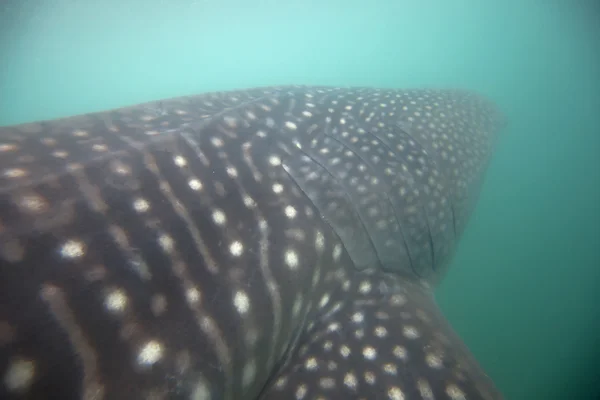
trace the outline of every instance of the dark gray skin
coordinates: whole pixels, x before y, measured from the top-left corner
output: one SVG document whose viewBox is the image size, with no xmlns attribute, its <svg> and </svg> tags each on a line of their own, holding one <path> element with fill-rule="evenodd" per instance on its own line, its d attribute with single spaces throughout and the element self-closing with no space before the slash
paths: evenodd
<svg viewBox="0 0 600 400">
<path fill-rule="evenodd" d="M 431 289 L 442 276 L 475 202 L 502 118 L 493 104 L 475 94 L 458 90 L 407 90 L 289 86 L 205 94 L 150 103 L 105 112 L 0 129 L 0 399 L 193 399 L 197 400 L 266 399 L 498 399 L 503 398 L 437 309 Z"/>
</svg>

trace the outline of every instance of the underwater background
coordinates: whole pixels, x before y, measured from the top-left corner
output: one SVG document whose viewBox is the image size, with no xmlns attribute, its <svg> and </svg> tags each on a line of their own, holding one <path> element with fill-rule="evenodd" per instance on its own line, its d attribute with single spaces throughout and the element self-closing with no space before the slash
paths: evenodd
<svg viewBox="0 0 600 400">
<path fill-rule="evenodd" d="M 596 1 L 517 0 L 497 1 L 315 0 L 172 0 L 36 1 L 0 1 L 0 126 L 102 110 L 153 100 L 208 91 L 281 84 L 399 87 L 434 86 L 472 88 L 496 100 L 507 115 L 508 125 L 501 138 L 476 209 L 447 276 L 437 292 L 438 302 L 455 328 L 507 399 L 597 399 L 600 394 L 600 133 L 600 3 Z"/>
</svg>

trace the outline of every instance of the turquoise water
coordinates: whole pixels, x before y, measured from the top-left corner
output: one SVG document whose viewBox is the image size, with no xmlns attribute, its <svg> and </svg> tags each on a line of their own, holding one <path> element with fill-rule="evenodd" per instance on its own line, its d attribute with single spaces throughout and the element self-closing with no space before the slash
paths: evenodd
<svg viewBox="0 0 600 400">
<path fill-rule="evenodd" d="M 598 283 L 600 279 L 600 64 L 600 6 L 591 1 L 430 1 L 273 1 L 185 1 L 85 1 L 49 0 L 10 2 L 0 4 L 0 125 L 64 116 L 197 92 L 286 83 L 396 87 L 409 86 L 457 86 L 478 90 L 495 99 L 505 110 L 510 123 L 500 142 L 478 206 L 447 277 L 438 292 L 439 303 L 471 349 L 508 399 L 592 399 L 600 392 L 597 337 L 600 326 Z"/>
</svg>

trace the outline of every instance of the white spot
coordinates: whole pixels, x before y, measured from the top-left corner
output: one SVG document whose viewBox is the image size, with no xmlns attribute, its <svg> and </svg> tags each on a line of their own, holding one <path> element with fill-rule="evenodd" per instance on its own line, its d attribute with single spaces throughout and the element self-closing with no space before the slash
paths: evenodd
<svg viewBox="0 0 600 400">
<path fill-rule="evenodd" d="M 319 231 L 316 232 L 315 242 L 315 246 L 317 250 L 319 252 L 324 250 L 325 244 L 325 239 L 323 234 Z"/>
<path fill-rule="evenodd" d="M 269 161 L 270 165 L 274 166 L 278 166 L 281 165 L 281 160 L 278 156 L 274 156 L 274 155 L 269 157 Z"/>
<path fill-rule="evenodd" d="M 255 207 L 256 205 L 256 203 L 253 198 L 247 195 L 245 197 L 244 195 L 243 201 L 246 207 L 251 208 Z"/>
<path fill-rule="evenodd" d="M 59 158 L 65 159 L 66 158 L 69 156 L 69 153 L 63 150 L 55 150 L 57 151 L 53 151 L 52 154 L 54 157 Z"/>
<path fill-rule="evenodd" d="M 136 212 L 142 213 L 148 211 L 150 207 L 148 201 L 142 198 L 136 198 L 138 199 L 134 200 L 133 206 Z"/>
<path fill-rule="evenodd" d="M 192 400 L 211 400 L 211 390 L 208 384 L 204 379 L 201 379 L 197 382 L 196 382 L 192 388 L 192 392 L 190 398 Z"/>
<path fill-rule="evenodd" d="M 197 179 L 190 179 L 188 182 L 189 187 L 193 190 L 197 191 L 202 189 L 202 183 Z"/>
<path fill-rule="evenodd" d="M 23 177 L 27 175 L 27 171 L 21 168 L 9 168 L 4 171 L 3 175 L 7 178 L 19 178 Z"/>
<path fill-rule="evenodd" d="M 249 311 L 250 305 L 250 301 L 248 296 L 244 291 L 240 290 L 239 290 L 235 293 L 233 302 L 239 314 L 245 314 Z"/>
<path fill-rule="evenodd" d="M 338 243 L 335 244 L 333 251 L 333 258 L 335 262 L 339 261 L 342 252 L 341 245 Z"/>
<path fill-rule="evenodd" d="M 296 252 L 292 250 L 287 250 L 285 253 L 284 258 L 286 265 L 291 269 L 295 269 L 298 267 L 299 261 L 298 256 Z"/>
<path fill-rule="evenodd" d="M 170 252 L 173 250 L 174 246 L 174 241 L 172 237 L 170 235 L 166 234 L 161 234 L 158 239 L 160 247 L 166 252 Z"/>
<path fill-rule="evenodd" d="M 113 289 L 107 295 L 104 302 L 105 306 L 109 311 L 119 313 L 124 311 L 128 303 L 128 299 L 124 291 L 120 289 Z"/>
<path fill-rule="evenodd" d="M 367 294 L 371 291 L 372 287 L 371 283 L 368 281 L 362 281 L 359 286 L 359 292 L 363 294 Z"/>
<path fill-rule="evenodd" d="M 230 248 L 229 249 L 231 254 L 235 257 L 239 257 L 243 252 L 243 244 L 239 241 L 235 241 L 230 244 Z"/>
<path fill-rule="evenodd" d="M 403 295 L 399 294 L 394 294 L 390 299 L 390 304 L 393 306 L 401 306 L 405 304 L 406 303 L 406 299 Z"/>
<path fill-rule="evenodd" d="M 362 352 L 364 357 L 369 360 L 373 360 L 377 357 L 377 353 L 374 347 L 370 346 L 367 346 L 363 348 L 363 352 Z"/>
<path fill-rule="evenodd" d="M 396 375 L 397 373 L 397 368 L 394 364 L 390 363 L 387 363 L 383 365 L 383 371 L 388 374 L 392 375 Z"/>
<path fill-rule="evenodd" d="M 325 390 L 331 389 L 335 387 L 335 380 L 332 378 L 330 377 L 320 378 L 319 385 L 320 387 Z"/>
<path fill-rule="evenodd" d="M 437 369 L 442 367 L 442 358 L 437 355 L 432 353 L 428 353 L 425 358 L 427 365 L 432 368 Z"/>
<path fill-rule="evenodd" d="M 314 271 L 312 281 L 313 288 L 318 284 L 321 277 L 320 274 L 321 273 L 320 268 L 315 268 Z"/>
<path fill-rule="evenodd" d="M 138 354 L 137 361 L 139 365 L 146 366 L 150 366 L 156 363 L 162 358 L 163 354 L 163 347 L 158 341 L 154 340 L 150 340 L 141 348 Z"/>
<path fill-rule="evenodd" d="M 269 228 L 269 226 L 266 220 L 262 218 L 260 218 L 259 221 L 259 229 L 264 232 L 266 232 Z"/>
<path fill-rule="evenodd" d="M 406 338 L 411 339 L 415 339 L 419 337 L 420 335 L 416 327 L 412 326 L 405 326 L 403 329 L 403 334 Z"/>
<path fill-rule="evenodd" d="M 288 130 L 294 130 L 294 132 L 297 128 L 297 126 L 294 122 L 290 121 L 286 121 L 285 124 L 286 128 L 290 129 Z"/>
<path fill-rule="evenodd" d="M 33 382 L 35 371 L 35 366 L 34 361 L 22 359 L 16 359 L 10 363 L 4 377 L 4 386 L 11 392 L 18 392 L 26 390 L 30 387 Z"/>
<path fill-rule="evenodd" d="M 187 165 L 187 161 L 183 156 L 177 155 L 179 156 L 175 156 L 174 159 L 175 164 L 179 167 L 183 167 Z"/>
<path fill-rule="evenodd" d="M 77 137 L 85 137 L 89 136 L 89 133 L 87 131 L 80 129 L 75 129 L 72 134 Z"/>
<path fill-rule="evenodd" d="M 348 291 L 350 289 L 351 283 L 349 280 L 345 280 L 342 285 L 342 289 L 345 291 Z"/>
<path fill-rule="evenodd" d="M 434 400 L 433 392 L 430 385 L 429 384 L 426 380 L 422 379 L 418 379 L 417 384 L 420 394 L 423 399 L 424 400 Z"/>
<path fill-rule="evenodd" d="M 292 314 L 295 318 L 298 315 L 303 305 L 303 303 L 302 296 L 299 295 L 295 300 L 292 309 Z"/>
<path fill-rule="evenodd" d="M 62 245 L 60 249 L 60 253 L 62 257 L 70 259 L 74 259 L 81 258 L 85 253 L 85 245 L 82 241 L 74 240 L 68 240 Z"/>
<path fill-rule="evenodd" d="M 186 298 L 189 304 L 195 304 L 199 302 L 201 297 L 201 293 L 200 292 L 197 288 L 194 287 L 190 288 L 186 291 Z"/>
<path fill-rule="evenodd" d="M 328 294 L 324 294 L 326 295 L 323 295 L 319 303 L 319 307 L 322 308 L 326 306 L 324 305 L 327 305 L 330 299 L 330 296 Z"/>
<path fill-rule="evenodd" d="M 342 304 L 341 302 L 337 302 L 332 308 L 331 311 L 332 313 L 336 313 L 342 308 Z"/>
<path fill-rule="evenodd" d="M 273 183 L 272 189 L 274 193 L 278 194 L 282 193 L 283 189 L 283 185 L 279 183 L 275 183 L 274 185 Z"/>
<path fill-rule="evenodd" d="M 229 127 L 232 128 L 236 128 L 237 126 L 237 120 L 235 117 L 229 116 L 225 116 L 224 119 L 225 124 Z"/>
<path fill-rule="evenodd" d="M 302 112 L 302 115 L 309 118 L 312 117 L 313 114 L 309 111 L 306 110 Z"/>
<path fill-rule="evenodd" d="M 18 148 L 16 145 L 12 144 L 11 144 L 4 143 L 0 144 L 0 152 L 7 152 L 16 150 Z"/>
<path fill-rule="evenodd" d="M 224 225 L 226 222 L 226 216 L 224 212 L 221 210 L 217 209 L 213 211 L 212 217 L 214 222 L 218 225 Z"/>
<path fill-rule="evenodd" d="M 343 382 L 345 386 L 351 389 L 356 389 L 358 384 L 357 378 L 354 374 L 350 372 L 345 374 Z"/>
<path fill-rule="evenodd" d="M 297 388 L 295 394 L 296 400 L 301 400 L 305 397 L 307 392 L 307 388 L 305 384 L 299 384 Z"/>
<path fill-rule="evenodd" d="M 383 326 L 377 326 L 376 328 L 375 326 L 374 333 L 376 337 L 382 338 L 386 337 L 388 333 L 387 329 Z"/>
<path fill-rule="evenodd" d="M 404 394 L 400 388 L 395 386 L 393 386 L 388 389 L 387 395 L 388 393 L 388 399 L 391 400 L 405 400 L 405 398 Z"/>
<path fill-rule="evenodd" d="M 290 219 L 296 218 L 295 217 L 297 213 L 296 209 L 292 206 L 289 206 L 289 205 L 285 207 L 285 215 Z"/>
<path fill-rule="evenodd" d="M 214 138 L 211 138 L 211 141 L 214 146 L 218 148 L 222 147 L 224 143 L 222 139 L 216 137 L 212 137 Z"/>
<path fill-rule="evenodd" d="M 228 166 L 226 170 L 229 177 L 234 178 L 238 176 L 237 170 L 236 168 L 232 166 Z"/>
<path fill-rule="evenodd" d="M 446 388 L 446 394 L 453 400 L 465 400 L 466 398 L 464 393 L 459 387 L 454 384 L 449 384 Z"/>
<path fill-rule="evenodd" d="M 43 212 L 47 210 L 49 206 L 46 200 L 42 197 L 36 194 L 28 194 L 22 196 L 19 200 L 19 205 L 24 208 L 28 211 L 34 213 L 39 213 Z"/>
<path fill-rule="evenodd" d="M 366 383 L 372 385 L 376 383 L 376 376 L 373 372 L 369 371 L 366 371 L 364 374 L 364 378 Z"/>
<path fill-rule="evenodd" d="M 393 352 L 392 350 L 394 356 L 401 359 L 406 359 L 406 349 L 402 346 L 398 346 L 398 345 L 393 348 Z"/>
<path fill-rule="evenodd" d="M 104 144 L 94 144 L 93 143 L 92 148 L 95 151 L 102 152 L 108 150 L 108 147 Z"/>
<path fill-rule="evenodd" d="M 288 379 L 286 376 L 278 378 L 274 385 L 278 390 L 280 390 L 284 389 L 287 383 Z"/>
<path fill-rule="evenodd" d="M 252 384 L 253 384 L 256 376 L 256 370 L 257 372 L 256 364 L 254 360 L 251 360 L 245 364 L 243 371 L 243 375 L 242 379 L 243 387 L 247 388 L 248 387 Z"/>
<path fill-rule="evenodd" d="M 360 312 L 357 312 L 353 314 L 351 318 L 354 323 L 360 323 L 364 321 L 364 314 Z"/>
<path fill-rule="evenodd" d="M 304 365 L 306 370 L 313 371 L 318 369 L 318 365 L 317 361 L 315 357 L 310 357 L 305 361 Z"/>
<path fill-rule="evenodd" d="M 351 353 L 351 352 L 350 348 L 346 345 L 342 345 L 340 348 L 340 355 L 345 358 L 349 357 Z"/>
</svg>

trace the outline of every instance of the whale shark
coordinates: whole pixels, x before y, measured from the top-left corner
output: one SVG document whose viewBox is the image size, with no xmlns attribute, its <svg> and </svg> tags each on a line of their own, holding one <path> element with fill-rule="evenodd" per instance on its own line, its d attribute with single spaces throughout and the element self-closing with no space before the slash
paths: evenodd
<svg viewBox="0 0 600 400">
<path fill-rule="evenodd" d="M 437 307 L 433 290 L 445 274 L 460 237 L 473 210 L 504 119 L 498 107 L 483 95 L 462 89 L 402 89 L 351 87 L 278 86 L 208 93 L 170 99 L 94 113 L 0 128 L 0 399 L 164 400 L 377 399 L 401 400 L 470 399 L 502 399 L 502 395 Z"/>
</svg>

